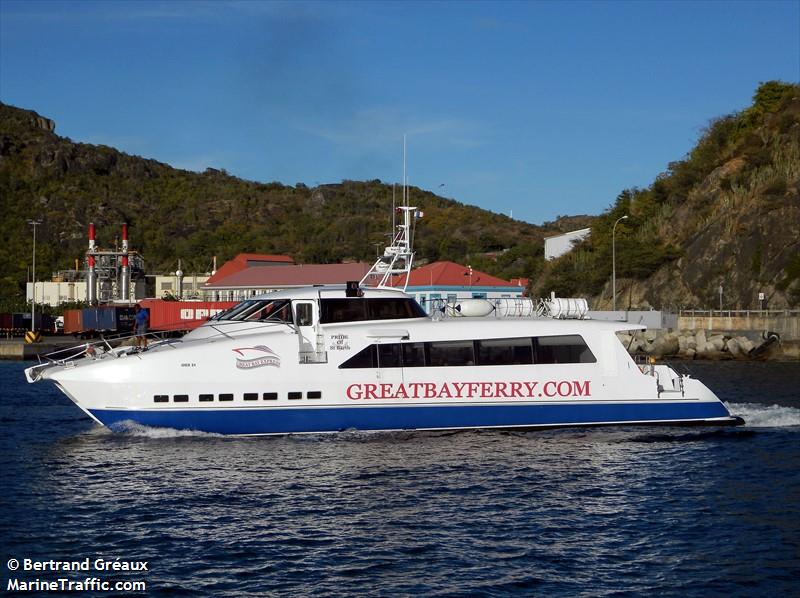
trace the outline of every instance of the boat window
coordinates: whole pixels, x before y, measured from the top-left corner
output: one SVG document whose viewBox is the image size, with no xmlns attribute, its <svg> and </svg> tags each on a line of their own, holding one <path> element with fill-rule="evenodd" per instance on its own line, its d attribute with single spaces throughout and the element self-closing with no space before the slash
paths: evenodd
<svg viewBox="0 0 800 598">
<path fill-rule="evenodd" d="M 475 364 L 473 348 L 473 341 L 467 340 L 465 341 L 454 341 L 434 342 L 428 343 L 428 365 L 433 367 L 444 366 L 466 366 Z"/>
<path fill-rule="evenodd" d="M 302 397 L 302 392 L 293 391 L 288 393 L 288 399 L 290 400 L 294 400 L 301 399 Z"/>
<path fill-rule="evenodd" d="M 540 337 L 536 339 L 535 362 L 539 364 L 582 363 L 596 363 L 596 358 L 580 335 L 564 335 L 562 336 L 556 336 Z"/>
<path fill-rule="evenodd" d="M 322 395 L 321 391 L 308 391 L 306 395 L 307 399 L 321 399 Z"/>
<path fill-rule="evenodd" d="M 403 367 L 425 367 L 425 343 L 404 343 L 401 345 L 402 350 Z"/>
<path fill-rule="evenodd" d="M 404 319 L 426 317 L 425 313 L 413 299 L 407 298 L 373 298 L 369 299 L 359 298 L 323 299 L 321 303 L 321 323 L 332 323 L 373 320 Z"/>
<path fill-rule="evenodd" d="M 516 338 L 446 341 L 407 343 L 383 343 L 369 345 L 338 366 L 343 369 L 361 368 L 428 367 L 515 365 L 571 363 L 596 363 L 595 357 L 580 335 L 564 335 L 537 338 L 523 337 Z"/>
<path fill-rule="evenodd" d="M 505 339 L 487 339 L 477 341 L 478 361 L 479 365 L 520 365 L 533 363 L 533 355 L 531 338 L 507 338 Z"/>
<path fill-rule="evenodd" d="M 258 400 L 258 393 L 244 393 L 243 398 L 245 400 Z"/>
<path fill-rule="evenodd" d="M 290 300 L 286 299 L 276 299 L 274 300 L 251 300 L 245 301 L 235 306 L 229 310 L 219 314 L 214 318 L 218 320 L 249 321 L 280 321 L 291 322 Z"/>
<path fill-rule="evenodd" d="M 233 399 L 233 394 L 227 393 L 223 393 L 225 394 L 219 394 L 219 401 L 232 401 Z"/>
<path fill-rule="evenodd" d="M 263 393 L 263 400 L 277 400 L 278 396 L 278 392 L 267 392 Z"/>
<path fill-rule="evenodd" d="M 259 301 L 259 307 L 243 318 L 252 321 L 274 321 L 291 322 L 291 314 L 290 301 L 287 299 L 280 299 L 278 300 L 266 300 Z"/>
<path fill-rule="evenodd" d="M 188 402 L 188 395 L 174 395 L 173 397 L 173 401 L 177 403 L 178 402 Z"/>
<path fill-rule="evenodd" d="M 221 313 L 216 318 L 220 320 L 230 320 L 239 319 L 240 314 L 250 311 L 256 301 L 244 301 Z"/>
<path fill-rule="evenodd" d="M 374 367 L 375 359 L 374 357 L 375 353 L 375 345 L 369 345 L 341 364 L 339 367 L 343 369 L 364 368 L 370 368 Z"/>
<path fill-rule="evenodd" d="M 159 403 L 164 402 L 168 402 L 169 400 L 169 395 L 154 395 L 154 402 Z"/>
<path fill-rule="evenodd" d="M 389 368 L 402 367 L 401 356 L 401 346 L 397 343 L 393 343 L 389 344 L 377 344 L 377 360 L 376 367 L 385 368 Z"/>
<path fill-rule="evenodd" d="M 199 397 L 199 401 L 202 402 L 208 402 L 213 401 L 214 394 L 200 394 Z"/>
<path fill-rule="evenodd" d="M 330 323 L 354 321 L 362 321 L 367 319 L 366 310 L 366 300 L 362 299 L 351 299 L 323 299 L 321 302 L 321 323 Z"/>
<path fill-rule="evenodd" d="M 312 316 L 313 312 L 312 303 L 300 303 L 296 305 L 296 322 L 298 326 L 311 326 L 313 323 L 313 318 Z"/>
</svg>

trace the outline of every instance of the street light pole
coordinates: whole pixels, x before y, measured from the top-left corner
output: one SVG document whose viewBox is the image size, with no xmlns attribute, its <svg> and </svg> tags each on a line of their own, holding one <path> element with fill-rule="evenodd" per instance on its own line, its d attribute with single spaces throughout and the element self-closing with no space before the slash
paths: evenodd
<svg viewBox="0 0 800 598">
<path fill-rule="evenodd" d="M 36 295 L 35 297 L 36 269 L 36 226 L 41 224 L 42 220 L 28 220 L 27 223 L 33 227 L 33 244 L 32 267 L 32 290 L 31 313 L 31 331 L 35 331 L 35 303 Z"/>
<path fill-rule="evenodd" d="M 628 215 L 624 215 L 616 220 L 612 228 L 612 310 L 616 312 L 616 281 L 615 258 L 615 229 L 618 223 L 622 220 L 628 218 Z"/>
</svg>

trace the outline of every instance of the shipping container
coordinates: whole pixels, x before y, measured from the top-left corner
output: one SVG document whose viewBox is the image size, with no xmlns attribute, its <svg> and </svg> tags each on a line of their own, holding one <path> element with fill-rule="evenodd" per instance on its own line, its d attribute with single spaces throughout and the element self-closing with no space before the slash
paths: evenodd
<svg viewBox="0 0 800 598">
<path fill-rule="evenodd" d="M 166 301 L 158 299 L 145 299 L 140 302 L 141 306 L 149 310 L 150 322 L 150 329 L 167 331 L 174 330 L 190 330 L 197 327 L 214 315 L 230 308 L 239 302 L 229 301 Z"/>
<path fill-rule="evenodd" d="M 77 334 L 83 331 L 81 322 L 82 310 L 80 309 L 70 309 L 64 311 L 64 334 Z"/>
<path fill-rule="evenodd" d="M 91 307 L 81 309 L 81 328 L 80 332 L 98 330 L 99 323 L 98 318 L 98 308 Z"/>
<path fill-rule="evenodd" d="M 31 312 L 19 312 L 11 314 L 11 328 L 31 330 Z M 38 312 L 35 315 L 35 324 L 34 328 L 37 330 L 52 330 L 53 319 L 52 316 Z"/>
</svg>

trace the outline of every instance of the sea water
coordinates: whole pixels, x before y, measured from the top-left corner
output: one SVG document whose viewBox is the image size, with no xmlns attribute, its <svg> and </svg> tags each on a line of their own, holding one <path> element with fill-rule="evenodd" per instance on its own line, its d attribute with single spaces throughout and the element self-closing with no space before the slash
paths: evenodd
<svg viewBox="0 0 800 598">
<path fill-rule="evenodd" d="M 149 595 L 280 596 L 607 596 L 652 594 L 661 596 L 798 595 L 800 584 L 800 367 L 797 363 L 692 363 L 687 366 L 749 423 L 737 429 L 624 427 L 523 432 L 475 431 L 449 433 L 347 433 L 332 435 L 237 438 L 138 427 L 116 435 L 96 425 L 49 384 L 26 385 L 21 362 L 0 362 L 0 566 L 3 592 L 28 584 L 83 583 L 84 594 L 108 596 L 98 583 L 143 582 Z M 88 565 L 88 570 L 52 570 L 61 561 Z"/>
</svg>

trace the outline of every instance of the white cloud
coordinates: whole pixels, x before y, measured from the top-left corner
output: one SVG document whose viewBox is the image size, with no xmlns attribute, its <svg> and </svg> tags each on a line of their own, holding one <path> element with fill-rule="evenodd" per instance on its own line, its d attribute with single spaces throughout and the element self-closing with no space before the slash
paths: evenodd
<svg viewBox="0 0 800 598">
<path fill-rule="evenodd" d="M 296 121 L 291 123 L 294 128 L 305 133 L 337 144 L 366 149 L 384 147 L 389 143 L 395 143 L 405 134 L 410 138 L 426 138 L 426 143 L 452 147 L 473 148 L 482 145 L 479 125 L 462 119 L 448 117 L 421 119 L 395 108 L 372 108 L 358 111 L 336 123 L 320 124 L 310 124 L 306 121 Z"/>
</svg>

